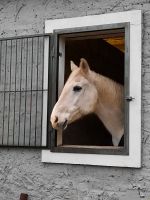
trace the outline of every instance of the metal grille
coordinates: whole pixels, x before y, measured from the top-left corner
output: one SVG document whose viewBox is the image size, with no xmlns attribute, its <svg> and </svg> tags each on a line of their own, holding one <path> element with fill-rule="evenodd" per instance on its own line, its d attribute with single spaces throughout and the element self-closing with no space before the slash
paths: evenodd
<svg viewBox="0 0 150 200">
<path fill-rule="evenodd" d="M 44 71 L 44 35 L 36 35 L 38 36 L 33 36 L 13 38 L 1 39 L 0 42 L 0 146 L 7 146 L 38 147 L 42 146 L 42 131 L 43 109 L 43 95 L 44 91 L 43 87 Z"/>
</svg>

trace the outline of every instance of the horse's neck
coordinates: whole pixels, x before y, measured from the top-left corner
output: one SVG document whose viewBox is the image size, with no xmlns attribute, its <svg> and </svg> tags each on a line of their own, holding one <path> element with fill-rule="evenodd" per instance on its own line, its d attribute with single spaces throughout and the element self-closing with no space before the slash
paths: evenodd
<svg viewBox="0 0 150 200">
<path fill-rule="evenodd" d="M 96 87 L 98 92 L 98 102 L 95 108 L 95 113 L 101 120 L 110 133 L 111 133 L 113 142 L 114 145 L 118 146 L 120 140 L 123 134 L 123 108 L 123 86 L 106 77 L 99 75 L 94 72 L 92 72 L 91 76 L 91 80 Z"/>
<path fill-rule="evenodd" d="M 116 106 L 121 103 L 120 100 L 122 101 L 123 87 L 119 84 L 112 80 L 102 75 L 96 73 L 92 71 L 91 72 L 91 80 L 96 87 L 98 92 L 98 105 L 97 110 L 101 109 L 101 107 L 107 107 L 109 109 Z"/>
</svg>

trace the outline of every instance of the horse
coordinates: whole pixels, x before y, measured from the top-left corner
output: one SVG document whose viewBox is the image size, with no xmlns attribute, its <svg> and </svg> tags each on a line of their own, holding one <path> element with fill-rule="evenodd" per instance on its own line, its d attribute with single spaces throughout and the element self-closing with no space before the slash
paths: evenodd
<svg viewBox="0 0 150 200">
<path fill-rule="evenodd" d="M 121 139 L 124 133 L 124 114 L 123 91 L 124 89 L 122 85 L 107 77 L 97 73 L 91 70 L 87 61 L 81 57 L 79 67 L 72 61 L 70 61 L 71 69 L 71 73 L 68 79 L 65 84 L 63 89 L 52 111 L 50 119 L 53 128 L 57 130 L 63 130 L 67 128 L 67 125 L 91 113 L 95 113 L 102 122 L 111 135 L 112 139 L 113 146 L 118 146 Z"/>
</svg>

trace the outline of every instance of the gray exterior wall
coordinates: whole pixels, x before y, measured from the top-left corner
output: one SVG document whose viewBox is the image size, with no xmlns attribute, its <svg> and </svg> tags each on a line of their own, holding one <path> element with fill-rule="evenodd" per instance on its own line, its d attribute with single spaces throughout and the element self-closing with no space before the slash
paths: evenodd
<svg viewBox="0 0 150 200">
<path fill-rule="evenodd" d="M 98 14 L 136 9 L 142 9 L 143 11 L 142 63 L 142 168 L 140 169 L 117 168 L 111 167 L 103 167 L 85 166 L 73 165 L 47 164 L 41 163 L 41 150 L 15 149 L 0 148 L 0 200 L 14 200 L 19 199 L 20 192 L 29 193 L 29 200 L 60 200 L 58 199 L 81 200 L 139 200 L 141 199 L 150 200 L 150 116 L 150 33 L 150 0 L 126 0 L 122 1 L 118 0 L 59 0 L 8 0 L 4 1 L 0 0 L 0 33 L 1 37 L 5 37 L 19 35 L 42 33 L 44 32 L 44 20 L 49 19 L 62 18 Z"/>
</svg>

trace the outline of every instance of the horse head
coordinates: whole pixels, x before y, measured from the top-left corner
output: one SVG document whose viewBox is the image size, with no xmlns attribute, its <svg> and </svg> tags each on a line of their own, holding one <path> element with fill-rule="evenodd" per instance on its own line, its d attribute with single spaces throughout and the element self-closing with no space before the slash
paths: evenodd
<svg viewBox="0 0 150 200">
<path fill-rule="evenodd" d="M 95 111 L 98 97 L 98 93 L 96 88 L 92 82 L 90 81 L 90 77 L 91 71 L 89 66 L 87 62 L 83 57 L 80 61 L 79 67 L 75 65 L 73 61 L 69 62 L 71 63 L 71 71 L 72 71 L 64 87 L 58 100 L 53 109 L 51 116 L 51 123 L 54 129 L 64 129 L 68 126 L 67 125 L 82 117 Z"/>
</svg>

